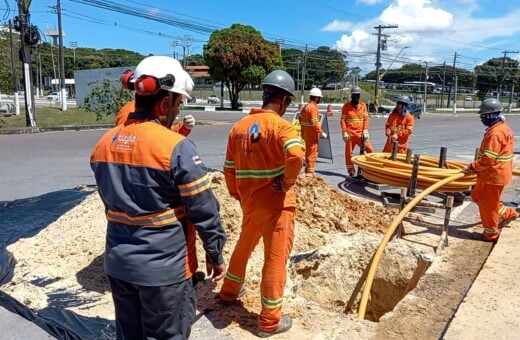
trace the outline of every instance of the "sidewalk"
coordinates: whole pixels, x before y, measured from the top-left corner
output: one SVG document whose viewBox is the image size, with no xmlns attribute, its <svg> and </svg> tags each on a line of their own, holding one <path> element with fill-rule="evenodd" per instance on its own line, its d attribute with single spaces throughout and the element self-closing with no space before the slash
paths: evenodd
<svg viewBox="0 0 520 340">
<path fill-rule="evenodd" d="M 520 241 L 520 221 L 512 222 L 509 228 L 504 229 L 498 241 L 479 274 L 457 311 L 446 331 L 444 339 L 513 339 L 518 338 L 520 331 L 520 252 L 518 248 Z"/>
</svg>

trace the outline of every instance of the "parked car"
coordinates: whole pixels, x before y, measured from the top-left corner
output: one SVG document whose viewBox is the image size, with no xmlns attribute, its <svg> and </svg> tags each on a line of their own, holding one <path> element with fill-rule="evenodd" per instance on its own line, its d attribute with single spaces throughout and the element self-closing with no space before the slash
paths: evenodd
<svg viewBox="0 0 520 340">
<path fill-rule="evenodd" d="M 213 104 L 219 104 L 220 102 L 220 98 L 214 95 L 209 95 L 207 99 L 208 103 Z"/>
<path fill-rule="evenodd" d="M 60 97 L 59 93 L 57 92 L 52 92 L 47 96 L 47 100 L 50 101 L 58 101 Z"/>
</svg>

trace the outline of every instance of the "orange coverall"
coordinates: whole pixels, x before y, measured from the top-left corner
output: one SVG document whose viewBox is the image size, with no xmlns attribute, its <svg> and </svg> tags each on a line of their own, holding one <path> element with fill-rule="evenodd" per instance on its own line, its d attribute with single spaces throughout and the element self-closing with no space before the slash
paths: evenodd
<svg viewBox="0 0 520 340">
<path fill-rule="evenodd" d="M 135 100 L 131 100 L 122 107 L 121 108 L 117 114 L 116 119 L 116 126 L 124 123 L 127 119 L 130 113 L 134 112 L 135 110 Z M 191 130 L 184 127 L 183 123 L 181 122 L 180 122 L 172 126 L 171 130 L 180 134 L 186 137 L 191 133 Z"/>
<path fill-rule="evenodd" d="M 304 143 L 293 126 L 275 112 L 269 110 L 254 108 L 249 115 L 241 119 L 230 131 L 224 168 L 225 179 L 230 195 L 240 201 L 243 214 L 241 233 L 231 257 L 226 275 L 219 296 L 226 301 L 232 301 L 236 299 L 245 280 L 246 267 L 250 256 L 261 237 L 264 243 L 264 260 L 261 284 L 261 298 L 262 308 L 258 322 L 259 330 L 270 332 L 276 329 L 281 319 L 284 287 L 286 280 L 286 264 L 293 244 L 296 198 L 293 186 L 302 167 L 305 149 Z M 282 176 L 284 185 L 288 190 L 284 192 L 273 191 L 272 182 Z"/>
<path fill-rule="evenodd" d="M 385 128 L 385 133 L 387 137 L 388 137 L 382 152 L 392 152 L 392 140 L 391 136 L 397 133 L 398 149 L 398 153 L 406 153 L 408 148 L 408 142 L 413 132 L 414 124 L 414 118 L 408 111 L 405 116 L 394 111 L 389 116 L 386 123 Z"/>
<path fill-rule="evenodd" d="M 321 129 L 319 119 L 319 110 L 316 102 L 311 100 L 302 110 L 299 118 L 301 127 L 301 133 L 302 137 L 305 142 L 305 172 L 307 173 L 314 174 L 318 155 L 318 145 Z"/>
<path fill-rule="evenodd" d="M 477 176 L 477 182 L 471 194 L 472 199 L 478 205 L 481 218 L 484 229 L 483 235 L 486 240 L 493 241 L 497 240 L 499 236 L 499 219 L 505 220 L 516 217 L 517 213 L 512 208 L 504 206 L 500 199 L 504 187 L 510 183 L 512 179 L 512 165 L 514 146 L 514 137 L 512 131 L 505 122 L 501 121 L 489 127 L 484 135 L 479 151 L 477 160 L 471 163 L 470 168 L 476 172 Z"/>
<path fill-rule="evenodd" d="M 350 175 L 354 174 L 355 170 L 351 159 L 353 150 L 355 146 L 361 147 L 362 141 L 363 131 L 369 129 L 369 121 L 368 112 L 365 102 L 359 102 L 356 108 L 352 103 L 348 102 L 343 105 L 342 109 L 342 113 L 340 121 L 342 134 L 348 133 L 349 138 L 345 144 L 345 159 L 347 170 Z M 365 152 L 370 153 L 374 151 L 370 140 L 365 140 Z"/>
</svg>

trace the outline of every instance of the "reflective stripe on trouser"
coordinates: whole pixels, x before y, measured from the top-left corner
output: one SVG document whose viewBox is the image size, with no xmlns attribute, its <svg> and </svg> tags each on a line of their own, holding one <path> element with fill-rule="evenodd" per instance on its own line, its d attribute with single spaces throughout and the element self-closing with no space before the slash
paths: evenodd
<svg viewBox="0 0 520 340">
<path fill-rule="evenodd" d="M 353 174 L 355 171 L 352 161 L 353 150 L 355 146 L 357 146 L 361 147 L 362 139 L 362 137 L 355 136 L 351 136 L 347 142 L 345 142 L 345 161 L 348 173 Z M 365 143 L 365 152 L 367 153 L 371 153 L 373 152 L 373 148 L 369 139 Z"/>
<path fill-rule="evenodd" d="M 498 238 L 499 216 L 500 218 L 499 212 L 503 206 L 503 205 L 500 201 L 501 194 L 505 186 L 486 184 L 479 181 L 478 180 L 471 194 L 473 201 L 478 205 L 481 219 L 484 229 L 484 237 L 489 240 L 494 240 Z"/>
<path fill-rule="evenodd" d="M 281 319 L 284 287 L 286 282 L 286 264 L 293 244 L 295 208 L 287 208 L 280 211 L 269 211 L 261 208 L 258 212 L 248 214 L 243 216 L 242 230 L 230 260 L 228 270 L 221 289 L 220 295 L 223 300 L 231 301 L 237 298 L 244 279 L 248 260 L 251 254 L 262 236 L 264 243 L 264 263 L 262 271 L 261 291 L 262 309 L 258 321 L 258 328 L 265 331 L 272 331 L 276 329 Z"/>
</svg>

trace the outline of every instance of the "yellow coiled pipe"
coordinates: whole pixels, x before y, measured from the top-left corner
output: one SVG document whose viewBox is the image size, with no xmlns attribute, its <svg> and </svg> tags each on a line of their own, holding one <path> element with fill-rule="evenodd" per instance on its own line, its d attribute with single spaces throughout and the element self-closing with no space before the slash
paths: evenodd
<svg viewBox="0 0 520 340">
<path fill-rule="evenodd" d="M 411 177 L 413 165 L 405 162 L 406 155 L 402 154 L 398 154 L 396 161 L 390 159 L 390 153 L 371 153 L 352 157 L 353 163 L 361 167 L 363 177 L 373 182 L 400 187 L 407 187 Z M 458 173 L 463 169 L 467 167 L 468 163 L 457 161 L 446 161 L 446 168 L 438 168 L 438 159 L 430 156 L 421 156 L 419 164 L 419 168 L 417 182 L 417 188 L 423 190 L 435 183 Z M 437 189 L 437 191 L 446 192 L 459 192 L 469 190 L 476 182 L 476 176 L 472 174 L 450 182 Z"/>
</svg>

